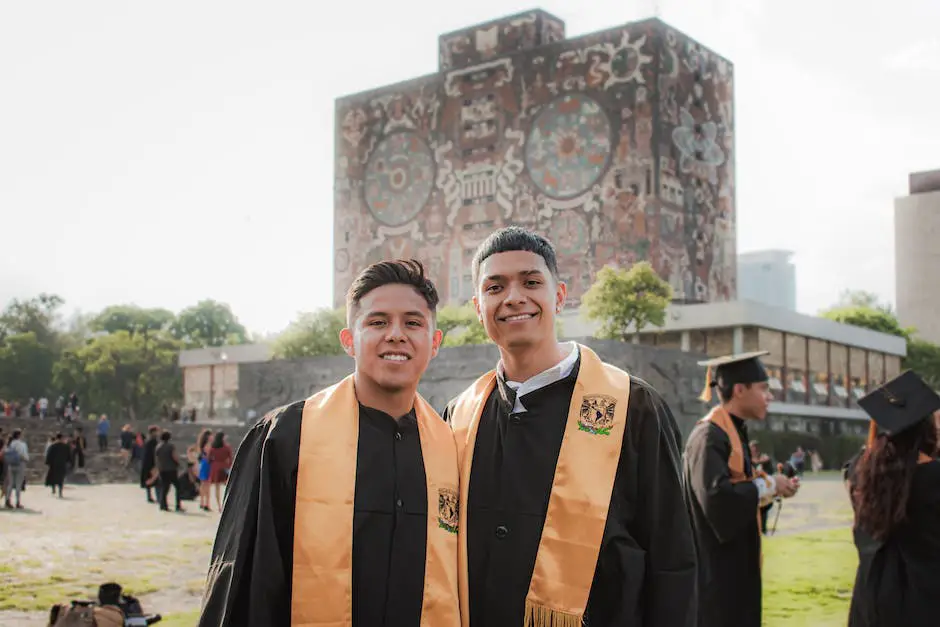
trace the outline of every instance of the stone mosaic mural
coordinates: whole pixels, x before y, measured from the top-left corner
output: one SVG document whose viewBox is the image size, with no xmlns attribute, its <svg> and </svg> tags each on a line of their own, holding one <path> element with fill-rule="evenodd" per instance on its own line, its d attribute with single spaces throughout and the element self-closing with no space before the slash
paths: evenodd
<svg viewBox="0 0 940 627">
<path fill-rule="evenodd" d="M 384 258 L 415 257 L 425 261 L 446 302 L 461 303 L 472 296 L 470 264 L 475 247 L 494 229 L 507 224 L 521 224 L 549 236 L 558 248 L 560 270 L 575 306 L 603 265 L 627 266 L 646 259 L 672 284 L 677 297 L 688 301 L 730 300 L 736 296 L 735 263 L 733 72 L 731 64 L 659 20 L 652 19 L 565 41 L 563 22 L 543 12 L 533 11 L 440 37 L 440 73 L 338 100 L 336 120 L 334 301 L 339 305 L 354 274 L 368 263 Z"/>
</svg>

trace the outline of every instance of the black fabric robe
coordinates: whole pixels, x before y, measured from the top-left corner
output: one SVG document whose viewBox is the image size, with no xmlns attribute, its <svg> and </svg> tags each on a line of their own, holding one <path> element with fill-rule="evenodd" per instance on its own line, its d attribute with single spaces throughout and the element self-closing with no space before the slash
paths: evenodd
<svg viewBox="0 0 940 627">
<path fill-rule="evenodd" d="M 71 451 L 70 446 L 66 443 L 61 441 L 57 441 L 50 445 L 46 452 L 45 463 L 48 467 L 45 482 L 45 486 L 58 486 L 63 485 L 67 474 L 69 465 L 71 461 Z"/>
<path fill-rule="evenodd" d="M 940 624 L 938 605 L 940 601 L 940 461 L 919 465 L 914 474 L 908 505 L 908 520 L 884 542 L 879 542 L 857 527 L 854 531 L 854 539 L 859 555 L 859 562 L 850 610 L 849 627 L 935 627 Z M 848 470 L 851 482 L 854 463 Z"/>
<path fill-rule="evenodd" d="M 761 595 L 760 542 L 757 519 L 759 504 L 758 488 L 750 481 L 732 484 L 728 464 L 731 448 L 730 439 L 720 427 L 709 422 L 697 424 L 687 440 L 684 457 L 684 471 L 686 498 L 692 513 L 692 520 L 698 552 L 699 580 L 699 627 L 761 627 Z M 742 442 L 746 474 L 751 473 L 751 462 L 746 429 L 740 419 L 732 417 Z"/>
<path fill-rule="evenodd" d="M 143 449 L 140 476 L 140 487 L 144 488 L 148 487 L 148 481 L 150 480 L 151 474 L 156 464 L 155 454 L 156 448 L 160 441 L 159 438 L 149 437 L 145 443 Z"/>
<path fill-rule="evenodd" d="M 223 510 L 212 553 L 212 565 L 223 565 L 211 574 L 199 627 L 287 627 L 290 622 L 294 519 L 303 401 L 284 407 L 275 421 L 263 419 L 249 432 L 238 448 L 229 480 Z M 352 614 L 354 627 L 419 627 L 422 607 L 427 528 L 427 486 L 415 412 L 396 420 L 382 412 L 361 406 L 353 521 Z"/>
<path fill-rule="evenodd" d="M 695 625 L 695 560 L 694 545 L 680 484 L 680 436 L 672 414 L 659 395 L 645 382 L 632 378 L 626 428 L 607 519 L 584 621 L 587 627 L 691 627 Z M 520 397 L 527 413 L 511 414 L 516 395 L 500 375 L 497 388 L 487 401 L 477 433 L 468 494 L 468 538 L 470 615 L 471 627 L 517 627 L 523 624 L 524 605 L 535 563 L 578 367 L 567 378 Z"/>
</svg>

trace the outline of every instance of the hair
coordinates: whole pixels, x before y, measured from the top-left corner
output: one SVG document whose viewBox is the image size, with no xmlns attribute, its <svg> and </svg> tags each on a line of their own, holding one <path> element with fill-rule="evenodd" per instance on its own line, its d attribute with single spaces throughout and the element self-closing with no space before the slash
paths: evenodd
<svg viewBox="0 0 940 627">
<path fill-rule="evenodd" d="M 436 288 L 431 280 L 425 274 L 423 265 L 418 260 L 406 260 L 384 261 L 372 264 L 366 268 L 354 279 L 346 294 L 347 324 L 351 326 L 359 307 L 361 300 L 370 292 L 385 285 L 398 284 L 413 287 L 425 300 L 432 314 L 432 318 L 436 320 L 436 312 L 439 301 L 439 296 Z"/>
<path fill-rule="evenodd" d="M 202 451 L 206 446 L 209 442 L 212 435 L 212 430 L 208 428 L 204 428 L 200 433 L 197 439 L 197 445 L 199 450 Z"/>
<path fill-rule="evenodd" d="M 217 431 L 214 435 L 212 444 L 212 448 L 218 449 L 223 447 L 224 443 L 224 431 Z"/>
<path fill-rule="evenodd" d="M 494 254 L 517 251 L 531 252 L 542 257 L 553 278 L 557 281 L 559 277 L 555 250 L 553 246 L 546 238 L 533 232 L 518 226 L 508 226 L 495 231 L 482 242 L 477 249 L 472 261 L 471 271 L 474 285 L 478 284 L 480 267 L 485 260 Z"/>
<path fill-rule="evenodd" d="M 719 379 L 714 383 L 719 399 L 722 403 L 727 403 L 733 399 L 734 392 L 734 388 L 737 383 L 729 383 Z M 748 383 L 740 384 L 749 389 L 752 384 Z"/>
<path fill-rule="evenodd" d="M 62 439 L 65 437 L 63 433 L 61 432 L 59 432 L 55 434 L 55 439 L 58 440 Z"/>
<path fill-rule="evenodd" d="M 22 434 L 22 430 L 18 428 L 15 428 L 12 432 L 11 436 L 11 440 L 15 440 L 20 438 Z"/>
<path fill-rule="evenodd" d="M 883 434 L 877 436 L 871 446 L 864 451 L 856 465 L 853 495 L 857 526 L 877 540 L 882 541 L 907 519 L 907 509 L 914 473 L 918 465 L 918 457 L 921 452 L 933 455 L 937 448 L 938 439 L 935 425 L 931 415 L 914 427 L 891 436 Z"/>
<path fill-rule="evenodd" d="M 150 425 L 147 430 L 149 434 L 154 434 L 158 432 L 160 428 L 156 425 Z"/>
<path fill-rule="evenodd" d="M 161 441 L 165 442 L 170 440 L 171 439 L 171 435 L 170 431 L 166 430 L 164 430 L 160 435 L 160 437 Z"/>
</svg>

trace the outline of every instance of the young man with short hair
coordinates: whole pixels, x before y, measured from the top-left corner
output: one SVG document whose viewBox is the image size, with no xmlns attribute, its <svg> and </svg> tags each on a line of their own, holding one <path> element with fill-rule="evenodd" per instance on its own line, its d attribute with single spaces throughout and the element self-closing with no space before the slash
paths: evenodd
<svg viewBox="0 0 940 627">
<path fill-rule="evenodd" d="M 490 338 L 497 344 L 501 359 L 497 365 L 448 406 L 445 415 L 454 429 L 460 461 L 460 560 L 461 613 L 464 627 L 509 627 L 586 624 L 595 627 L 692 627 L 696 620 L 696 556 L 680 482 L 680 435 L 669 408 L 649 384 L 604 362 L 586 346 L 557 342 L 554 323 L 566 299 L 566 285 L 560 281 L 553 247 L 545 238 L 517 227 L 498 230 L 479 246 L 472 264 L 476 311 Z"/>
<path fill-rule="evenodd" d="M 200 627 L 223 627 L 329 625 L 419 627 L 456 627 L 460 624 L 457 591 L 457 453 L 450 429 L 417 393 L 418 382 L 440 346 L 442 335 L 436 328 L 437 291 L 417 261 L 398 261 L 373 264 L 356 277 L 347 294 L 347 326 L 339 337 L 345 352 L 355 360 L 355 372 L 334 386 L 269 413 L 247 435 L 237 451 L 214 547 Z"/>
<path fill-rule="evenodd" d="M 701 398 L 705 402 L 712 401 L 712 387 L 717 389 L 719 403 L 694 428 L 687 441 L 684 456 L 685 487 L 697 543 L 700 575 L 699 582 L 699 627 L 761 627 L 761 508 L 773 502 L 775 496 L 792 497 L 799 488 L 799 480 L 763 471 L 752 457 L 744 420 L 765 420 L 772 395 L 768 383 L 768 375 L 759 358 L 768 352 L 751 352 L 712 359 L 699 363 L 707 367 L 706 382 Z"/>
</svg>

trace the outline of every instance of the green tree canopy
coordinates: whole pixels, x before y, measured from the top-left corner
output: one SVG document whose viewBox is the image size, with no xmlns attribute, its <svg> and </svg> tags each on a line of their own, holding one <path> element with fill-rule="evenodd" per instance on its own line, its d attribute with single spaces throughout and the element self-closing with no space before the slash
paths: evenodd
<svg viewBox="0 0 940 627">
<path fill-rule="evenodd" d="M 474 307 L 470 302 L 461 306 L 450 305 L 442 307 L 437 313 L 437 327 L 443 332 L 443 339 L 442 346 L 459 346 L 492 343 L 477 315 Z"/>
<path fill-rule="evenodd" d="M 325 308 L 312 312 L 306 312 L 299 315 L 273 343 L 273 353 L 275 357 L 287 359 L 305 357 L 343 354 L 344 352 L 339 340 L 339 334 L 346 324 L 344 308 L 332 309 Z"/>
<path fill-rule="evenodd" d="M 648 326 L 663 326 L 666 310 L 673 297 L 672 287 L 659 276 L 648 262 L 640 262 L 627 269 L 603 268 L 598 272 L 594 283 L 582 298 L 585 318 L 602 324 L 595 336 L 604 339 L 628 339 Z"/>
<path fill-rule="evenodd" d="M 79 347 L 64 352 L 54 369 L 54 380 L 59 389 L 78 391 L 85 412 L 108 413 L 133 418 L 157 415 L 163 403 L 181 398 L 181 378 L 177 363 L 182 343 L 162 331 L 151 335 L 119 330 L 112 333 L 98 335 Z"/>
<path fill-rule="evenodd" d="M 53 367 L 58 356 L 51 347 L 40 342 L 35 332 L 30 331 L 7 336 L 0 344 L 0 397 L 8 399 L 39 397 L 50 394 L 52 389 Z"/>
<path fill-rule="evenodd" d="M 142 308 L 135 305 L 113 305 L 106 308 L 92 319 L 89 326 L 94 331 L 112 333 L 123 330 L 133 334 L 139 333 L 146 334 L 168 329 L 176 320 L 176 316 L 171 311 L 159 308 L 149 309 Z"/>
<path fill-rule="evenodd" d="M 50 347 L 56 345 L 58 341 L 56 325 L 58 317 L 58 311 L 64 303 L 63 299 L 56 295 L 43 293 L 38 296 L 27 300 L 13 299 L 0 315 L 0 342 L 9 335 L 33 333 L 39 343 Z"/>
<path fill-rule="evenodd" d="M 248 334 L 245 328 L 238 320 L 229 305 L 208 299 L 181 311 L 171 326 L 171 330 L 174 336 L 183 342 L 185 346 L 189 348 L 222 346 L 228 344 L 242 344 L 248 342 Z"/>
</svg>

